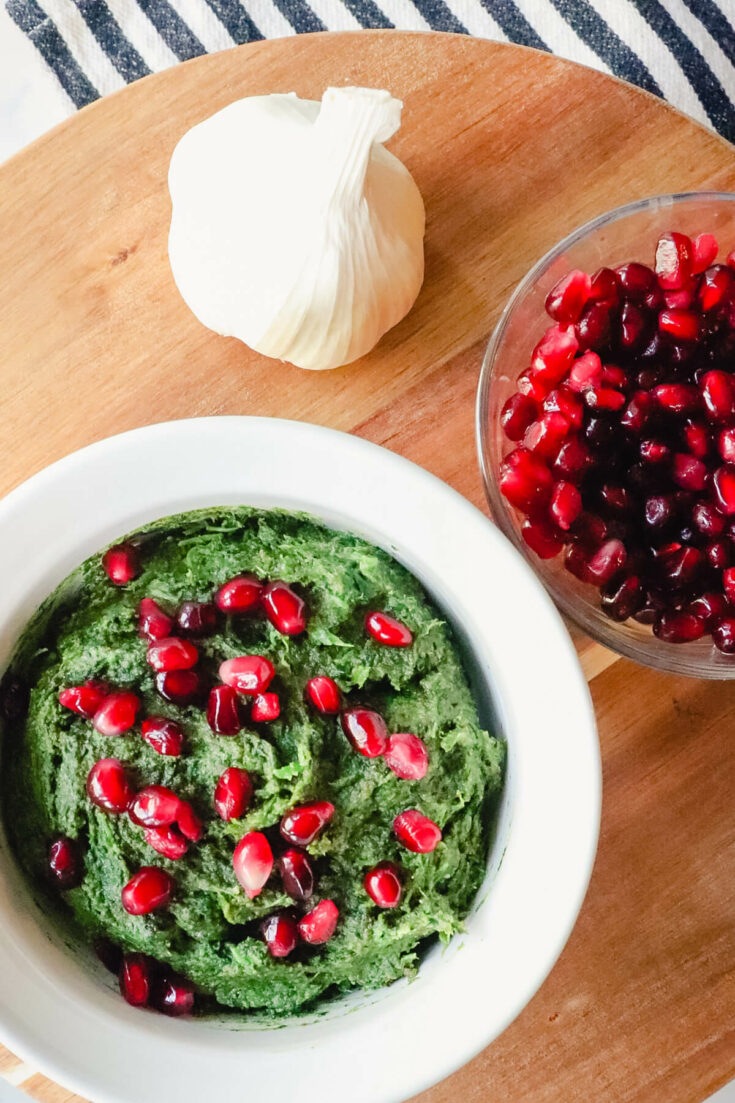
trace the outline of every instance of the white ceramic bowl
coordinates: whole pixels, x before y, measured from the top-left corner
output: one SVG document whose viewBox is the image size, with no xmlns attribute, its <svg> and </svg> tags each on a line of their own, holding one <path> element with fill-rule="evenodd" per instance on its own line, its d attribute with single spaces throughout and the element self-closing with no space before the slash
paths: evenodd
<svg viewBox="0 0 735 1103">
<path fill-rule="evenodd" d="M 352 436 L 301 423 L 255 418 L 211 418 L 154 425 L 99 442 L 45 469 L 0 503 L 0 670 L 28 618 L 43 598 L 86 556 L 144 522 L 190 508 L 238 503 L 305 510 L 337 528 L 348 528 L 388 550 L 418 576 L 459 630 L 479 693 L 508 741 L 507 784 L 485 883 L 464 935 L 428 954 L 416 979 L 367 996 L 356 994 L 322 1015 L 277 1030 L 205 1020 L 176 1021 L 130 1008 L 119 996 L 113 978 L 74 955 L 45 923 L 2 842 L 0 862 L 0 1037 L 10 1048 L 50 1077 L 97 1103 L 223 1100 L 256 1103 L 293 1103 L 317 1096 L 322 1103 L 398 1103 L 446 1076 L 481 1050 L 509 1024 L 542 983 L 570 934 L 588 884 L 599 831 L 600 755 L 589 694 L 568 635 L 551 602 L 523 558 L 485 517 L 446 485 L 402 458 Z"/>
</svg>

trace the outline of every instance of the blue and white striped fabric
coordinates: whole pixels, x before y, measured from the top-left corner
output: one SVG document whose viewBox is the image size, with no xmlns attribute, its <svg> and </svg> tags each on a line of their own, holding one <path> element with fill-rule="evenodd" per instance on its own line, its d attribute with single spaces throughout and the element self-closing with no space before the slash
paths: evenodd
<svg viewBox="0 0 735 1103">
<path fill-rule="evenodd" d="M 64 90 L 70 112 L 138 78 L 195 56 L 251 41 L 312 31 L 381 28 L 452 31 L 537 47 L 614 74 L 655 93 L 735 142 L 735 0 L 242 0 L 4 0 L 12 19 L 27 35 Z"/>
</svg>

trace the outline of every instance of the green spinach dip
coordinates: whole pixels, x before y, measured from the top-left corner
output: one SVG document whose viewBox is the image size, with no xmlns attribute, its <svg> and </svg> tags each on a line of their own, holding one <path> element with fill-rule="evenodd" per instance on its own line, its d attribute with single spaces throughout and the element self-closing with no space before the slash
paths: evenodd
<svg viewBox="0 0 735 1103">
<path fill-rule="evenodd" d="M 54 892 L 78 936 L 88 942 L 103 938 L 126 953 L 144 953 L 193 984 L 199 1010 L 242 1010 L 283 1018 L 353 988 L 374 989 L 415 973 L 422 953 L 433 939 L 449 940 L 462 926 L 484 876 L 505 761 L 503 742 L 482 728 L 452 630 L 415 578 L 385 552 L 349 533 L 333 531 L 303 514 L 228 507 L 183 514 L 152 524 L 129 538 L 139 552 L 140 574 L 123 586 L 112 583 L 97 554 L 74 571 L 38 611 L 17 647 L 4 684 L 26 687 L 28 704 L 10 711 L 3 742 L 2 801 L 4 822 L 14 854 L 32 882 L 48 891 L 48 842 L 61 835 L 77 841 L 84 873 L 78 886 Z M 288 582 L 308 603 L 307 631 L 285 636 L 263 615 L 222 615 L 212 635 L 196 640 L 199 670 L 208 686 L 216 685 L 221 662 L 242 655 L 266 655 L 277 671 L 269 689 L 279 695 L 281 714 L 270 723 L 252 723 L 245 708 L 242 730 L 234 736 L 216 735 L 207 723 L 206 700 L 181 705 L 161 699 L 139 630 L 139 603 L 150 597 L 172 616 L 183 601 L 210 602 L 218 587 L 243 572 Z M 133 787 L 164 785 L 191 804 L 204 824 L 203 836 L 176 862 L 156 854 L 127 814 L 109 814 L 90 802 L 84 784 L 95 762 L 113 756 L 123 763 Z M 401 780 L 381 757 L 367 758 L 351 747 L 336 716 L 322 714 L 305 700 L 304 686 L 316 674 L 336 680 L 346 705 L 363 704 L 383 715 L 389 732 L 414 732 L 428 748 L 429 768 L 421 780 Z M 278 874 L 279 822 L 289 809 L 315 801 L 330 801 L 335 815 L 308 849 L 316 886 L 311 900 L 298 906 L 284 891 Z M 86 718 L 59 704 L 59 691 L 92 678 L 137 694 L 143 704 L 134 727 L 118 737 L 102 736 Z M 261 920 L 283 910 L 297 917 L 322 899 L 334 900 L 340 912 L 336 930 L 325 945 L 298 947 L 288 958 L 273 958 L 261 935 Z M 264 832 L 272 844 L 277 865 L 261 893 L 249 900 L 232 871 L 237 842 L 250 831 Z M 126 913 L 120 892 L 138 869 L 152 865 L 170 872 L 175 884 L 169 905 L 141 916 Z M 214 812 L 213 795 L 219 777 L 232 765 L 248 771 L 255 792 L 243 817 L 225 822 Z M 405 809 L 418 809 L 441 828 L 442 840 L 431 853 L 413 853 L 399 842 L 392 829 L 394 818 Z M 186 737 L 181 755 L 161 755 L 141 737 L 140 721 L 152 713 L 177 720 Z M 404 890 L 397 907 L 379 908 L 363 887 L 366 872 L 383 861 L 396 863 Z M 369 610 L 385 610 L 411 629 L 411 646 L 385 646 L 366 633 L 365 618 Z"/>
</svg>

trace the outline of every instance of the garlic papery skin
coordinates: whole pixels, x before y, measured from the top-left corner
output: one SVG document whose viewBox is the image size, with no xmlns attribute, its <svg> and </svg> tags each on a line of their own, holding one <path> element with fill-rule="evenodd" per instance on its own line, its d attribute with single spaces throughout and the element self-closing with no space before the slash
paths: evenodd
<svg viewBox="0 0 735 1103">
<path fill-rule="evenodd" d="M 187 132 L 175 147 L 169 170 L 172 216 L 169 238 L 169 258 L 174 279 L 186 303 L 204 325 L 222 335 L 235 337 L 260 353 L 313 370 L 336 368 L 365 355 L 411 308 L 423 282 L 425 213 L 421 194 L 406 167 L 381 145 L 399 129 L 402 105 L 386 91 L 351 87 L 327 89 L 320 103 L 301 99 L 292 93 L 250 97 L 236 101 Z"/>
</svg>

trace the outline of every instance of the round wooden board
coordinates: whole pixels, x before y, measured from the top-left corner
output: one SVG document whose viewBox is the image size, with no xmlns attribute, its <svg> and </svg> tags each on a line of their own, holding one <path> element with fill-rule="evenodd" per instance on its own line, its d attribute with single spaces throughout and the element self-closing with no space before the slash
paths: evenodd
<svg viewBox="0 0 735 1103">
<path fill-rule="evenodd" d="M 484 343 L 509 293 L 534 260 L 575 225 L 609 208 L 656 192 L 735 188 L 735 157 L 729 144 L 648 94 L 604 75 L 535 51 L 452 35 L 376 31 L 305 36 L 259 43 L 197 59 L 146 79 L 85 109 L 0 168 L 1 380 L 0 494 L 65 453 L 109 434 L 151 422 L 207 414 L 263 414 L 299 418 L 359 433 L 417 460 L 484 508 L 474 446 L 474 396 Z M 165 178 L 171 151 L 184 130 L 239 96 L 278 91 L 317 99 L 330 83 L 384 86 L 404 101 L 403 127 L 390 146 L 415 175 L 427 206 L 426 281 L 414 310 L 366 359 L 333 373 L 309 373 L 269 360 L 202 328 L 185 307 L 171 279 L 165 250 L 170 210 Z M 728 957 L 712 955 L 694 975 L 683 968 L 687 947 L 672 925 L 662 955 L 634 960 L 638 1007 L 625 998 L 625 978 L 615 972 L 622 951 L 635 942 L 636 913 L 611 899 L 626 870 L 624 846 L 610 851 L 605 823 L 594 885 L 572 942 L 543 991 L 499 1042 L 459 1074 L 422 1097 L 433 1103 L 486 1098 L 489 1090 L 510 1103 L 631 1100 L 691 1103 L 735 1071 L 732 1045 L 726 1046 L 735 1000 L 720 991 Z M 645 696 L 656 702 L 655 723 L 662 732 L 676 716 L 666 705 L 673 681 L 622 663 L 599 677 L 603 748 L 621 804 L 637 789 L 636 757 Z M 729 837 L 729 788 L 714 808 L 704 770 L 698 807 L 707 807 L 707 844 L 716 850 Z M 658 836 L 638 803 L 640 845 L 659 861 L 673 825 Z M 687 801 L 694 798 L 685 754 L 658 759 Z M 64 1090 L 35 1075 L 23 1085 L 37 1100 L 69 1100 Z M 699 850 L 685 833 L 677 855 L 683 893 Z M 696 898 L 703 951 L 714 918 L 701 884 Z M 8 1052 L 0 1053 L 0 1069 L 18 1084 L 29 1073 Z M 631 716 L 616 713 L 615 703 L 639 682 L 642 696 Z M 593 915 L 606 924 L 618 940 L 603 954 Z M 607 665 L 598 648 L 583 654 L 590 677 Z M 590 999 L 605 1000 L 605 1014 L 590 1018 Z M 722 715 L 728 711 L 726 694 L 710 689 Z M 709 1018 L 701 1016 L 693 991 L 709 1006 Z M 694 684 L 678 679 L 680 699 Z M 563 1002 L 563 1030 L 548 1026 L 557 1020 Z M 589 997 L 590 971 L 600 981 Z M 625 1041 L 612 1052 L 610 1033 Z M 669 1040 L 676 1019 L 678 1048 Z M 668 981 L 682 976 L 673 996 Z"/>
</svg>

